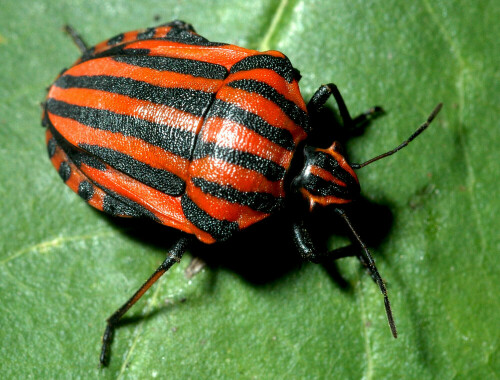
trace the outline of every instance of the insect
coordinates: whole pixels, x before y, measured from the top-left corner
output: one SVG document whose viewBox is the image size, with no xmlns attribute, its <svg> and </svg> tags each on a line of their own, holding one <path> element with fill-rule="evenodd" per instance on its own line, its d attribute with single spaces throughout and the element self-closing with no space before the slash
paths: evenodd
<svg viewBox="0 0 500 380">
<path fill-rule="evenodd" d="M 46 128 L 46 141 L 51 161 L 65 183 L 91 206 L 112 215 L 122 217 L 146 217 L 184 232 L 171 248 L 165 260 L 135 294 L 107 319 L 100 357 L 101 365 L 107 365 L 112 337 L 118 321 L 153 284 L 174 264 L 179 262 L 190 242 L 196 239 L 208 244 L 228 239 L 238 232 L 274 214 L 283 208 L 306 202 L 310 207 L 296 213 L 289 228 L 299 254 L 306 260 L 318 262 L 356 255 L 367 268 L 382 293 L 389 325 L 395 338 L 397 333 L 385 285 L 369 251 L 351 223 L 343 206 L 358 198 L 360 187 L 355 170 L 399 151 L 426 129 L 443 106 L 439 103 L 423 124 L 398 147 L 360 164 L 348 163 L 342 154 L 340 144 L 336 141 L 327 149 L 308 146 L 309 137 L 324 125 L 314 125 L 314 118 L 331 96 L 336 100 L 344 129 L 352 129 L 359 120 L 366 120 L 374 111 L 370 111 L 353 120 L 337 87 L 333 84 L 321 85 L 306 106 L 298 86 L 300 75 L 285 55 L 276 51 L 259 52 L 228 44 L 211 42 L 197 34 L 191 25 L 181 21 L 174 21 L 157 27 L 123 33 L 91 47 L 70 27 L 65 28 L 83 54 L 69 69 L 64 69 L 49 89 L 43 108 L 42 123 Z M 331 207 L 347 224 L 356 243 L 356 252 L 347 254 L 345 250 L 324 252 L 317 249 L 303 216 L 317 205 Z"/>
</svg>

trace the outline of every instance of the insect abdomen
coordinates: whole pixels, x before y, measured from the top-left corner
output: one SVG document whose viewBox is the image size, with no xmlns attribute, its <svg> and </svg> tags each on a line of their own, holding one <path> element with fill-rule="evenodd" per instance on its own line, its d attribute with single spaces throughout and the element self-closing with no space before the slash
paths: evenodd
<svg viewBox="0 0 500 380">
<path fill-rule="evenodd" d="M 268 216 L 282 206 L 285 193 L 283 181 L 297 144 L 306 137 L 308 122 L 304 103 L 299 91 L 295 72 L 285 56 L 277 52 L 260 53 L 230 45 L 212 43 L 184 28 L 157 27 L 140 32 L 129 32 L 106 41 L 88 50 L 76 64 L 59 77 L 49 91 L 45 105 L 48 134 L 66 154 L 68 162 L 72 160 L 71 150 L 101 164 L 92 166 L 84 162 L 71 166 L 81 179 L 90 183 L 95 194 L 112 194 L 135 206 L 138 211 L 117 214 L 121 216 L 147 215 L 162 223 L 197 235 L 205 243 L 226 239 L 234 233 Z M 94 207 L 109 212 L 100 202 L 96 202 L 86 199 Z M 151 35 L 161 38 L 139 39 Z"/>
</svg>

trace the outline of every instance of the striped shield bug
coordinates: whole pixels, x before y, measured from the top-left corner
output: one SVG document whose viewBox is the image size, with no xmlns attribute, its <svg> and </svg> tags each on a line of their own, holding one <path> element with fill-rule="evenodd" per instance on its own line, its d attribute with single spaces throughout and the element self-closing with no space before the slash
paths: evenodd
<svg viewBox="0 0 500 380">
<path fill-rule="evenodd" d="M 386 288 L 369 251 L 351 223 L 344 206 L 357 198 L 361 190 L 354 171 L 400 150 L 426 129 L 443 106 L 438 105 L 420 127 L 398 147 L 360 164 L 349 163 L 342 154 L 339 142 L 334 142 L 326 149 L 311 146 L 309 137 L 322 126 L 314 124 L 315 117 L 332 95 L 337 104 L 344 130 L 350 131 L 360 122 L 366 122 L 376 109 L 352 119 L 339 91 L 334 84 L 321 85 L 306 106 L 298 86 L 300 75 L 284 54 L 276 51 L 259 52 L 228 44 L 211 42 L 196 33 L 191 25 L 181 21 L 174 21 L 157 27 L 123 33 L 90 48 L 70 26 L 65 28 L 83 54 L 69 69 L 62 71 L 50 88 L 43 106 L 42 123 L 46 128 L 46 141 L 51 161 L 65 183 L 94 208 L 118 217 L 145 217 L 181 231 L 182 235 L 172 246 L 165 260 L 131 298 L 109 317 L 103 337 L 100 361 L 103 366 L 109 362 L 109 350 L 115 327 L 126 312 L 173 264 L 179 262 L 190 242 L 196 239 L 207 244 L 227 240 L 236 233 L 290 206 L 297 211 L 289 222 L 291 235 L 299 253 L 305 260 L 320 262 L 356 255 L 367 268 L 382 293 L 392 335 L 397 334 Z M 315 205 L 329 206 L 345 221 L 354 239 L 353 250 L 322 252 L 312 238 L 305 217 Z M 301 202 L 311 207 L 293 207 Z"/>
</svg>

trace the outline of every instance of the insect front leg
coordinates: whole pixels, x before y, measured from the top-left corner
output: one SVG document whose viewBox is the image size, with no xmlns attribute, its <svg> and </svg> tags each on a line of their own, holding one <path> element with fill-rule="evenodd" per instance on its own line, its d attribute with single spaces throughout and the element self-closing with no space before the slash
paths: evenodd
<svg viewBox="0 0 500 380">
<path fill-rule="evenodd" d="M 163 262 L 143 285 L 135 292 L 133 296 L 111 315 L 107 320 L 107 325 L 102 338 L 102 345 L 100 357 L 100 362 L 102 366 L 107 366 L 109 357 L 110 347 L 113 337 L 113 333 L 119 322 L 124 315 L 160 277 L 176 263 L 180 261 L 189 243 L 193 239 L 187 235 L 180 238 L 170 249 L 166 258 Z"/>
<path fill-rule="evenodd" d="M 311 114 L 317 114 L 320 110 L 328 100 L 330 96 L 334 97 L 337 103 L 340 115 L 342 119 L 343 125 L 346 128 L 351 129 L 353 125 L 353 120 L 351 117 L 344 100 L 338 88 L 335 84 L 331 83 L 330 84 L 322 85 L 315 93 L 307 105 L 308 112 Z"/>
<path fill-rule="evenodd" d="M 397 331 L 392 312 L 385 284 L 380 275 L 373 259 L 366 246 L 353 228 L 351 223 L 343 210 L 336 209 L 339 215 L 343 217 L 353 233 L 361 248 L 356 255 L 352 253 L 356 252 L 349 246 L 345 248 L 324 252 L 317 249 L 303 220 L 296 221 L 293 225 L 293 237 L 295 244 L 301 255 L 305 259 L 316 263 L 320 263 L 329 260 L 334 260 L 350 256 L 356 256 L 369 271 L 373 280 L 379 287 L 384 299 L 384 304 L 389 325 L 392 333 L 395 338 L 397 337 Z"/>
<path fill-rule="evenodd" d="M 335 260 L 347 257 L 358 257 L 361 262 L 365 267 L 367 266 L 365 261 L 360 254 L 360 248 L 352 244 L 330 251 L 324 251 L 317 248 L 316 244 L 311 237 L 311 235 L 308 228 L 303 220 L 299 220 L 294 223 L 292 227 L 293 237 L 294 243 L 303 259 L 315 263 L 321 263 L 327 261 Z"/>
<path fill-rule="evenodd" d="M 361 253 L 361 249 L 358 245 L 352 244 L 329 251 L 319 250 L 310 235 L 309 229 L 308 229 L 303 220 L 301 220 L 293 224 L 293 234 L 294 242 L 302 258 L 315 263 L 323 263 L 327 261 L 331 261 L 348 257 L 357 257 L 360 262 L 369 272 L 374 282 L 378 283 L 370 270 L 369 265 L 365 258 Z"/>
<path fill-rule="evenodd" d="M 374 106 L 363 112 L 354 118 L 352 118 L 350 114 L 343 98 L 338 88 L 335 84 L 331 83 L 330 84 L 322 85 L 315 93 L 307 105 L 308 112 L 312 115 L 318 114 L 320 110 L 331 96 L 333 96 L 337 104 L 342 121 L 344 129 L 348 130 L 351 133 L 366 126 L 371 120 L 383 114 L 384 112 L 380 106 Z"/>
</svg>

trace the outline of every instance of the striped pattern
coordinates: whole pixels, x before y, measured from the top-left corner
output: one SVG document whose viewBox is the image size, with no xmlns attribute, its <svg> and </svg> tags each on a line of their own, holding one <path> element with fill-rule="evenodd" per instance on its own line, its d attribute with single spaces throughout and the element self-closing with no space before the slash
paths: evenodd
<svg viewBox="0 0 500 380">
<path fill-rule="evenodd" d="M 47 128 L 47 144 L 52 162 L 68 186 L 92 206 L 113 215 L 134 217 L 146 216 L 166 225 L 194 234 L 205 244 L 227 239 L 237 231 L 267 217 L 281 208 L 285 199 L 284 179 L 298 143 L 306 138 L 309 128 L 308 115 L 298 87 L 296 71 L 284 55 L 274 51 L 261 53 L 231 45 L 213 43 L 196 34 L 190 25 L 178 21 L 158 27 L 120 34 L 89 49 L 72 67 L 61 74 L 50 88 L 45 104 L 43 123 Z"/>
<path fill-rule="evenodd" d="M 161 40 L 173 42 L 177 42 L 182 45 L 203 46 L 221 46 L 226 45 L 221 43 L 213 43 L 196 34 L 192 26 L 181 21 L 175 21 L 157 27 L 123 33 L 117 35 L 96 45 L 88 50 L 77 62 L 108 56 L 116 56 L 125 54 L 132 55 L 148 55 L 148 49 L 126 46 L 132 43 L 141 41 Z"/>
<path fill-rule="evenodd" d="M 356 175 L 343 156 L 336 151 L 335 142 L 334 145 L 328 149 L 310 148 L 305 148 L 305 164 L 301 174 L 294 179 L 294 184 L 309 202 L 312 208 L 315 204 L 319 204 L 323 206 L 334 204 L 343 204 L 351 202 L 360 192 L 360 186 Z"/>
<path fill-rule="evenodd" d="M 62 180 L 76 193 L 92 206 L 100 210 L 116 216 L 127 217 L 138 217 L 145 216 L 156 220 L 155 215 L 139 204 L 132 201 L 109 190 L 105 191 L 90 181 L 86 175 L 81 170 L 82 166 L 92 165 L 92 163 L 79 158 L 79 153 L 72 148 L 67 146 L 63 141 L 58 142 L 49 127 L 46 135 L 49 157 L 57 170 Z M 101 170 L 107 170 L 103 166 Z M 97 166 L 103 165 L 99 163 Z"/>
</svg>

